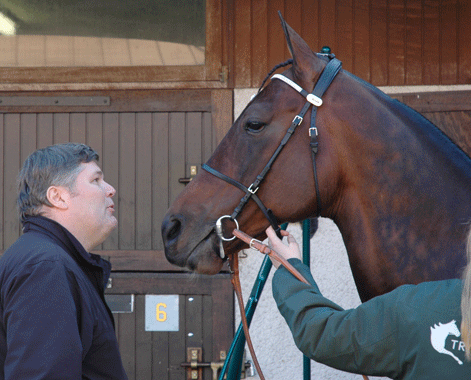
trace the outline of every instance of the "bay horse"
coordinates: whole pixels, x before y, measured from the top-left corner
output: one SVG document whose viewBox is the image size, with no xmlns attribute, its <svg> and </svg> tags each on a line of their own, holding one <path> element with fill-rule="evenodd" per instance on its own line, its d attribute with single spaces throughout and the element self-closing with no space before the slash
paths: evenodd
<svg viewBox="0 0 471 380">
<path fill-rule="evenodd" d="M 316 120 L 318 150 L 314 167 L 311 157 L 309 120 L 315 106 L 311 107 L 256 189 L 258 198 L 279 222 L 294 222 L 317 216 L 327 217 L 334 221 L 343 237 L 355 283 L 362 301 L 387 292 L 403 284 L 460 277 L 465 261 L 465 242 L 471 216 L 471 159 L 436 127 L 417 112 L 388 96 L 375 87 L 341 69 L 322 96 L 322 105 L 318 105 Z M 249 103 L 225 136 L 207 163 L 207 170 L 202 170 L 180 194 L 170 207 L 161 225 L 166 257 L 172 263 L 200 273 L 215 274 L 222 268 L 221 242 L 215 228 L 216 222 L 221 216 L 230 215 L 245 193 L 213 172 L 219 173 L 242 184 L 248 190 L 279 145 L 287 130 L 306 103 L 306 98 L 278 77 L 270 81 Z M 281 74 L 309 93 L 318 81 L 330 58 L 314 53 L 300 36 L 282 19 L 282 23 L 293 63 Z M 239 229 L 263 241 L 269 221 L 255 202 L 249 201 L 237 217 Z M 247 246 L 237 240 L 222 243 L 226 254 L 236 253 Z M 233 229 L 229 216 L 224 222 L 226 234 Z"/>
</svg>

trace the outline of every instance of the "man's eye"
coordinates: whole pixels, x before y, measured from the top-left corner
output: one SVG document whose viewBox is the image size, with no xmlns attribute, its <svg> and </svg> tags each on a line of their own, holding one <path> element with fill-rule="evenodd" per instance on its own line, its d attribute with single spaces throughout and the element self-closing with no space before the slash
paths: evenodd
<svg viewBox="0 0 471 380">
<path fill-rule="evenodd" d="M 266 125 L 265 123 L 256 121 L 248 121 L 245 126 L 245 130 L 249 132 L 255 133 L 260 132 L 263 130 Z"/>
</svg>

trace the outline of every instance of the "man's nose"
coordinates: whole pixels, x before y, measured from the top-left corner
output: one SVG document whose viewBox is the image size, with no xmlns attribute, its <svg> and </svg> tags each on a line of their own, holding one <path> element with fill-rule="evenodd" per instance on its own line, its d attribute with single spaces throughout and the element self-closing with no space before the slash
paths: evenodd
<svg viewBox="0 0 471 380">
<path fill-rule="evenodd" d="M 112 197 L 116 194 L 116 189 L 111 185 L 105 182 L 106 186 L 106 190 L 107 196 Z"/>
</svg>

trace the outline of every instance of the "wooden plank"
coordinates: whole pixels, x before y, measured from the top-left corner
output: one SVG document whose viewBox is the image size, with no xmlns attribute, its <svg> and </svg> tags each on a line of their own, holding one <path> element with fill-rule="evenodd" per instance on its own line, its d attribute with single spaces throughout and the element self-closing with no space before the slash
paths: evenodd
<svg viewBox="0 0 471 380">
<path fill-rule="evenodd" d="M 171 113 L 169 116 L 169 171 L 170 175 L 169 182 L 169 205 L 173 202 L 179 193 L 183 190 L 185 185 L 177 181 L 185 175 L 185 164 L 186 160 L 185 153 L 185 113 Z"/>
<path fill-rule="evenodd" d="M 388 55 L 387 59 L 388 67 L 388 85 L 403 85 L 405 82 L 405 43 L 406 39 L 405 18 L 405 0 L 389 0 L 388 19 Z"/>
<path fill-rule="evenodd" d="M 320 26 L 319 17 L 319 2 L 310 0 L 303 0 L 301 5 L 302 9 L 301 15 L 302 19 L 302 36 L 303 38 L 311 49 L 316 52 L 319 52 L 320 48 L 319 44 L 319 30 Z"/>
<path fill-rule="evenodd" d="M 336 10 L 336 2 L 329 0 L 321 0 L 320 3 L 320 46 L 329 46 L 334 54 L 338 49 L 336 30 L 337 23 Z"/>
<path fill-rule="evenodd" d="M 136 124 L 136 217 L 136 249 L 142 250 L 146 250 L 152 249 L 152 225 L 156 219 L 152 216 L 152 181 L 153 177 L 152 164 L 152 113 L 138 113 Z"/>
<path fill-rule="evenodd" d="M 388 43 L 387 35 L 388 25 L 387 21 L 388 17 L 387 14 L 387 0 L 372 0 L 370 4 L 371 14 L 371 45 L 370 49 L 371 53 L 371 83 L 376 86 L 381 86 L 388 85 Z"/>
<path fill-rule="evenodd" d="M 70 114 L 66 113 L 55 113 L 53 116 L 53 144 L 65 143 L 70 141 L 70 129 L 69 118 Z"/>
<path fill-rule="evenodd" d="M 302 35 L 302 17 L 301 13 L 302 0 L 290 0 L 288 4 L 285 0 L 284 17 L 286 21 L 301 37 Z"/>
<path fill-rule="evenodd" d="M 120 174 L 118 187 L 119 191 L 118 205 L 119 215 L 118 221 L 119 227 L 119 245 L 120 249 L 135 249 L 136 211 L 135 195 L 136 191 L 135 182 L 136 156 L 136 122 L 134 113 L 122 113 L 119 117 L 119 134 L 120 138 L 119 145 L 119 150 L 120 154 L 119 159 Z"/>
<path fill-rule="evenodd" d="M 126 83 L 141 82 L 154 83 L 158 81 L 169 82 L 174 82 L 160 86 L 161 88 L 176 87 L 186 88 L 189 86 L 192 88 L 211 87 L 222 88 L 226 86 L 218 80 L 215 82 L 206 81 L 210 73 L 208 73 L 205 66 L 156 66 L 134 67 L 130 66 L 126 67 L 122 66 L 110 67 L 89 64 L 78 67 L 41 67 L 40 71 L 36 68 L 6 68 L 0 71 L 0 83 L 29 84 L 46 84 L 57 83 L 70 84 L 71 89 L 78 90 L 74 84 L 81 83 L 91 83 L 93 88 L 99 90 L 104 88 L 111 89 L 116 88 L 113 83 Z M 191 86 L 193 81 L 201 81 L 195 86 Z M 140 86 L 131 86 L 135 88 Z"/>
<path fill-rule="evenodd" d="M 212 317 L 207 319 L 212 320 L 212 332 L 214 337 L 213 344 L 213 357 L 219 357 L 221 351 L 227 351 L 231 344 L 234 333 L 234 297 L 232 287 L 228 281 L 229 277 L 224 278 L 220 278 L 213 277 L 211 286 L 212 302 Z M 223 320 L 226 323 L 222 323 Z"/>
<path fill-rule="evenodd" d="M 252 87 L 250 68 L 251 68 L 250 63 L 253 59 L 251 46 L 252 36 L 252 32 L 250 20 L 251 20 L 251 11 L 250 0 L 242 0 L 235 9 L 234 22 L 234 48 L 236 52 L 236 58 L 234 64 L 234 74 L 236 79 L 235 83 L 236 87 Z"/>
<path fill-rule="evenodd" d="M 72 113 L 70 116 L 70 142 L 83 143 L 83 144 L 87 143 L 86 136 L 87 125 L 86 124 L 86 113 Z"/>
<path fill-rule="evenodd" d="M 159 294 L 182 294 L 209 295 L 213 294 L 214 290 L 208 277 L 185 273 L 160 273 L 144 272 L 138 273 L 122 272 L 112 273 L 112 288 L 106 292 L 116 294 L 155 294 L 157 288 Z M 214 279 L 226 279 L 230 282 L 230 273 L 220 273 L 209 278 Z M 196 279 L 198 282 L 198 286 L 194 286 Z"/>
<path fill-rule="evenodd" d="M 120 195 L 119 182 L 119 166 L 118 166 L 120 154 L 119 153 L 119 113 L 105 113 L 103 116 L 103 153 L 100 158 L 101 166 L 104 173 L 104 179 L 118 191 L 114 198 L 115 208 L 115 215 L 119 221 L 120 217 L 119 200 Z M 111 250 L 115 250 L 119 248 L 119 228 L 115 228 L 106 240 L 102 244 L 103 249 Z"/>
<path fill-rule="evenodd" d="M 20 117 L 20 147 L 21 145 L 20 154 L 20 163 L 22 166 L 24 162 L 29 155 L 36 150 L 37 144 L 36 114 L 22 114 Z"/>
<path fill-rule="evenodd" d="M 85 142 L 95 150 L 102 158 L 103 154 L 103 114 L 99 113 L 86 113 L 85 124 L 86 126 L 84 131 L 80 133 L 80 135 L 85 134 Z M 71 114 L 71 117 L 75 114 Z"/>
<path fill-rule="evenodd" d="M 215 343 L 219 340 L 219 337 L 214 335 L 212 329 L 213 325 L 212 316 L 213 308 L 212 310 L 213 303 L 212 296 L 202 296 L 202 320 L 201 324 L 203 333 L 202 339 L 203 355 L 203 360 L 207 362 L 218 362 L 222 361 L 220 357 L 221 353 L 214 351 L 214 347 Z M 211 371 L 207 370 L 205 374 L 204 373 L 205 380 L 211 380 L 213 379 Z M 227 320 L 225 321 L 220 321 L 221 324 L 229 324 L 229 329 L 233 331 L 232 323 Z"/>
<path fill-rule="evenodd" d="M 85 143 L 87 144 L 98 153 L 101 158 L 103 156 L 102 152 L 103 152 L 102 146 L 103 140 L 102 134 L 103 126 L 103 115 L 100 113 L 87 113 L 84 120 L 85 124 L 80 128 L 84 128 L 77 134 L 85 139 Z M 103 245 L 102 243 L 94 249 L 102 249 Z M 71 114 L 71 136 L 72 134 L 72 116 L 76 114 Z M 73 141 L 72 136 L 71 137 L 71 141 Z"/>
<path fill-rule="evenodd" d="M 259 0 L 252 3 L 253 10 L 252 11 L 252 40 L 251 65 L 252 79 L 251 81 L 252 87 L 259 87 L 268 72 L 271 68 L 268 67 L 268 46 L 267 42 L 268 38 L 268 9 L 267 0 Z"/>
<path fill-rule="evenodd" d="M 469 128 L 464 126 L 471 124 L 471 111 L 455 111 L 453 112 L 425 112 L 423 115 L 439 128 L 457 145 L 468 155 L 471 157 L 471 136 L 469 133 Z"/>
<path fill-rule="evenodd" d="M 78 91 L 73 93 L 74 96 L 109 96 L 111 104 L 107 105 L 88 107 L 87 112 L 162 112 L 179 111 L 210 111 L 211 90 L 196 90 L 180 91 L 174 90 L 110 91 L 98 90 L 100 91 Z M 0 112 L 45 113 L 83 112 L 83 107 L 63 106 L 0 106 Z M 71 96 L 71 93 L 62 91 L 54 92 L 35 92 L 34 96 L 54 97 Z M 33 96 L 28 92 L 15 92 L 14 96 Z M 0 92 L 0 96 L 12 96 L 12 92 Z"/>
<path fill-rule="evenodd" d="M 135 332 L 136 336 L 135 347 L 135 375 L 137 380 L 144 379 L 152 379 L 152 349 L 153 347 L 152 332 L 145 331 L 145 295 L 137 295 L 135 298 Z M 131 342 L 127 342 L 127 344 L 132 344 Z"/>
<path fill-rule="evenodd" d="M 186 336 L 187 332 L 186 328 L 186 303 L 182 299 L 184 296 L 179 292 L 175 292 L 172 294 L 180 294 L 180 299 L 179 304 L 180 308 L 179 313 L 179 331 L 172 332 L 170 336 L 169 344 L 168 342 L 170 355 L 169 356 L 169 367 L 168 365 L 169 380 L 178 380 L 185 379 L 186 371 L 180 364 L 187 361 L 186 344 Z"/>
<path fill-rule="evenodd" d="M 423 5 L 423 9 L 424 18 L 423 23 L 424 36 L 422 48 L 423 52 L 422 70 L 423 70 L 422 84 L 434 84 L 439 83 L 440 63 L 440 47 L 438 42 L 440 39 L 440 15 L 439 10 L 440 0 L 424 0 Z"/>
<path fill-rule="evenodd" d="M 448 92 L 411 94 L 395 94 L 395 96 L 402 96 L 404 100 L 403 102 L 421 113 L 426 112 L 435 112 L 458 111 L 467 111 L 471 110 L 471 91 L 446 91 Z"/>
<path fill-rule="evenodd" d="M 353 74 L 369 82 L 371 80 L 370 61 L 371 52 L 370 48 L 371 44 L 370 29 L 370 4 L 369 0 L 356 0 L 354 10 L 354 27 L 353 59 L 352 66 L 353 64 Z"/>
<path fill-rule="evenodd" d="M 168 380 L 169 358 L 171 354 L 169 348 L 170 332 L 152 332 L 152 370 L 153 378 L 156 379 Z"/>
<path fill-rule="evenodd" d="M 53 113 L 39 113 L 37 116 L 37 122 L 38 144 L 38 149 L 43 148 L 49 146 L 53 144 Z"/>
<path fill-rule="evenodd" d="M 4 226 L 3 231 L 4 246 L 8 247 L 20 236 L 20 224 L 18 220 L 18 215 L 16 209 L 16 200 L 17 196 L 16 183 L 16 178 L 22 163 L 20 163 L 20 114 L 4 114 L 4 190 L 3 192 L 4 196 L 3 200 L 4 206 L 3 212 Z"/>
<path fill-rule="evenodd" d="M 225 136 L 232 125 L 233 115 L 233 109 L 232 90 L 219 90 L 217 91 L 213 91 L 212 96 L 211 105 L 212 103 L 212 122 L 214 134 L 214 139 L 213 143 L 214 148 L 219 144 L 224 136 Z"/>
<path fill-rule="evenodd" d="M 342 67 L 348 71 L 353 72 L 353 54 L 354 42 L 353 38 L 354 34 L 353 19 L 354 15 L 353 6 L 353 0 L 337 0 L 337 23 L 336 30 L 337 28 L 338 51 L 333 51 L 333 53 L 337 54 L 342 61 Z"/>
<path fill-rule="evenodd" d="M 186 130 L 186 140 L 187 138 L 186 148 L 187 152 L 186 153 L 186 167 L 185 176 L 190 179 L 190 167 L 195 165 L 199 172 L 202 162 L 202 117 L 201 113 L 187 113 Z"/>
<path fill-rule="evenodd" d="M 423 15 L 422 0 L 408 0 L 406 3 L 405 13 L 406 17 L 405 34 L 405 49 L 404 53 L 405 57 L 405 85 L 420 85 L 423 81 L 422 76 L 423 58 L 422 54 L 423 50 L 423 32 L 424 20 Z"/>
<path fill-rule="evenodd" d="M 207 162 L 211 156 L 215 148 L 212 144 L 213 138 L 213 130 L 211 117 L 212 117 L 211 113 L 205 112 L 202 116 L 203 129 L 202 154 L 202 162 Z"/>
<path fill-rule="evenodd" d="M 268 65 L 269 69 L 291 57 L 289 53 L 284 35 L 278 14 L 280 10 L 283 16 L 286 14 L 284 13 L 285 4 L 284 0 L 270 0 L 268 4 Z M 236 60 L 238 56 L 238 52 L 236 52 Z"/>
<path fill-rule="evenodd" d="M 468 1 L 459 1 L 458 6 L 457 26 L 458 32 L 458 77 L 457 79 L 459 83 L 470 83 L 471 73 L 471 44 L 470 31 L 471 29 L 469 24 L 471 17 L 471 3 Z"/>
<path fill-rule="evenodd" d="M 163 250 L 138 250 L 116 249 L 112 250 L 104 249 L 105 250 L 96 249 L 92 251 L 105 257 L 111 262 L 113 271 L 144 271 L 181 272 L 182 268 L 169 263 L 166 259 Z M 224 266 L 222 271 L 228 271 L 228 267 Z"/>
<path fill-rule="evenodd" d="M 204 57 L 206 70 L 204 77 L 205 80 L 213 80 L 220 81 L 221 65 L 223 63 L 227 64 L 227 58 L 229 47 L 229 39 L 233 37 L 227 35 L 227 30 L 230 26 L 227 26 L 228 20 L 227 13 L 228 13 L 226 1 L 211 0 L 206 0 L 206 15 L 205 52 Z"/>
<path fill-rule="evenodd" d="M 440 9 L 441 29 L 440 43 L 441 49 L 441 73 L 440 84 L 456 84 L 458 71 L 457 58 L 458 51 L 457 40 L 457 25 L 456 21 L 457 11 L 457 7 L 456 0 L 442 0 Z"/>
<path fill-rule="evenodd" d="M 1 167 L 0 176 L 0 222 L 0 248 L 4 249 L 9 248 L 4 245 L 4 232 L 3 234 L 5 222 L 4 215 L 4 209 L 5 203 L 4 205 L 5 183 L 5 151 L 5 115 L 0 113 L 0 169 Z"/>
<path fill-rule="evenodd" d="M 136 338 L 136 312 L 131 313 L 120 313 L 119 316 L 119 340 L 118 340 L 122 362 L 129 380 L 141 380 L 136 377 L 136 344 L 135 346 Z"/>
<path fill-rule="evenodd" d="M 162 221 L 165 214 L 169 206 L 170 193 L 169 180 L 170 176 L 169 167 L 169 117 L 168 113 L 154 113 L 152 116 L 153 123 L 152 128 L 152 144 L 153 148 L 152 155 L 153 171 L 152 192 L 152 213 L 154 222 L 152 226 L 152 245 L 153 249 L 163 250 L 163 244 L 160 229 L 160 224 L 154 221 Z"/>
<path fill-rule="evenodd" d="M 186 340 L 185 345 L 187 347 L 198 347 L 203 348 L 203 295 L 195 295 L 190 292 L 181 297 L 181 303 L 185 303 L 185 336 Z M 205 354 L 203 351 L 203 356 Z"/>
</svg>

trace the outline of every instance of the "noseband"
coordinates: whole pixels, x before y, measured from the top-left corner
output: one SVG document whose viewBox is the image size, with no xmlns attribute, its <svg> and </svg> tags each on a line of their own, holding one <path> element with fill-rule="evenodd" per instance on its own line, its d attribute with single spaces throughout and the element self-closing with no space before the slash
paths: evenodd
<svg viewBox="0 0 471 380">
<path fill-rule="evenodd" d="M 320 77 L 311 94 L 306 91 L 290 79 L 280 74 L 273 75 L 271 79 L 279 79 L 293 88 L 303 96 L 307 101 L 299 113 L 294 118 L 290 126 L 278 147 L 260 174 L 257 176 L 255 181 L 248 187 L 203 163 L 202 168 L 217 177 L 240 189 L 245 194 L 231 215 L 226 215 L 218 219 L 216 231 L 220 239 L 220 252 L 221 258 L 224 258 L 224 252 L 222 248 L 222 240 L 227 241 L 232 239 L 223 238 L 221 222 L 223 218 L 228 218 L 236 222 L 236 219 L 249 200 L 253 199 L 268 220 L 279 237 L 281 238 L 280 227 L 277 220 L 272 211 L 265 206 L 256 194 L 261 184 L 277 157 L 299 125 L 301 124 L 306 113 L 312 105 L 311 122 L 309 130 L 310 142 L 312 156 L 317 204 L 317 212 L 319 216 L 321 205 L 315 157 L 318 150 L 318 131 L 315 122 L 318 107 L 322 105 L 322 101 L 321 97 L 330 85 L 341 68 L 342 62 L 330 55 L 330 60 L 322 72 Z"/>
</svg>

